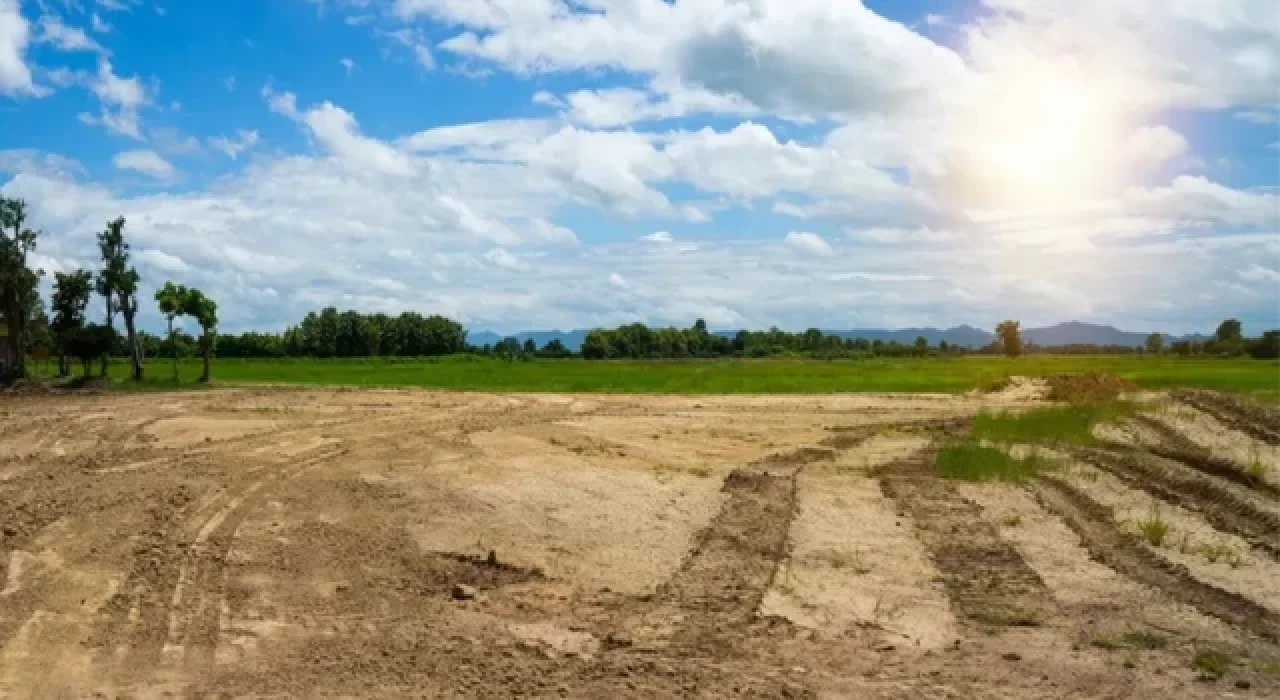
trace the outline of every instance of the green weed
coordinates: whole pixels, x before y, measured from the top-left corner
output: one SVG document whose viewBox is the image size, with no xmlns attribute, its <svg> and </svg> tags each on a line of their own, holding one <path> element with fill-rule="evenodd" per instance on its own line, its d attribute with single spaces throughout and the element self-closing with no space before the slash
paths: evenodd
<svg viewBox="0 0 1280 700">
<path fill-rule="evenodd" d="M 1192 667 L 1198 674 L 1201 679 L 1215 681 L 1223 677 L 1231 664 L 1231 658 L 1224 653 L 1216 651 L 1201 651 L 1194 656 L 1192 663 Z"/>
<path fill-rule="evenodd" d="M 1149 516 L 1138 523 L 1139 530 L 1148 543 L 1154 546 L 1158 547 L 1162 545 L 1169 531 L 1169 525 L 1163 518 L 1158 508 L 1153 508 Z"/>
<path fill-rule="evenodd" d="M 1168 644 L 1168 639 L 1160 634 L 1144 630 L 1130 630 L 1118 636 L 1112 635 L 1096 637 L 1091 642 L 1093 646 L 1108 650 L 1156 650 L 1165 648 Z"/>
<path fill-rule="evenodd" d="M 1017 460 L 1001 449 L 973 444 L 958 444 L 946 447 L 939 451 L 937 459 L 937 467 L 939 474 L 945 478 L 979 482 L 990 481 L 1013 482 L 1023 482 L 1049 466 L 1043 459 L 1034 456 Z"/>
</svg>

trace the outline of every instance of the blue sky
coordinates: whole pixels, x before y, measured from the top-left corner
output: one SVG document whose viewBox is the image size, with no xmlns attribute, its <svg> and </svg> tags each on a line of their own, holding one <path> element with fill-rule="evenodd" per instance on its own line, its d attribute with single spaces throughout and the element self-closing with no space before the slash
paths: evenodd
<svg viewBox="0 0 1280 700">
<path fill-rule="evenodd" d="M 1173 332 L 1210 331 L 1222 317 L 1240 317 L 1252 333 L 1280 324 L 1280 16 L 1258 0 L 1080 0 L 1069 5 L 1022 0 L 960 2 L 819 0 L 227 0 L 218 3 L 135 0 L 0 0 L 0 192 L 27 199 L 43 236 L 37 261 L 49 272 L 94 265 L 94 234 L 121 214 L 148 290 L 170 278 L 200 287 L 220 301 L 225 330 L 277 329 L 322 306 L 445 313 L 483 329 L 578 328 L 634 321 L 687 325 L 700 316 L 716 327 L 990 326 L 1008 316 L 1035 325 L 1072 319 Z"/>
</svg>

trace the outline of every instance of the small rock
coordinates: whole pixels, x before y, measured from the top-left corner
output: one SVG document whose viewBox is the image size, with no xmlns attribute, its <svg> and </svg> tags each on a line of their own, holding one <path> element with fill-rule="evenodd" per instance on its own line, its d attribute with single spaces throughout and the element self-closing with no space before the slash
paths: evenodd
<svg viewBox="0 0 1280 700">
<path fill-rule="evenodd" d="M 486 560 L 486 564 L 492 567 L 498 566 L 499 562 L 496 554 L 496 550 L 491 549 L 488 553 Z"/>
<path fill-rule="evenodd" d="M 1239 689 L 1246 690 L 1251 688 L 1251 682 L 1244 679 L 1240 679 L 1235 682 L 1235 687 Z"/>
<path fill-rule="evenodd" d="M 16 529 L 12 526 L 7 525 L 3 527 L 3 534 L 7 537 L 15 537 L 18 533 Z"/>
<path fill-rule="evenodd" d="M 1135 663 L 1131 660 L 1126 659 L 1123 663 L 1123 667 L 1127 669 L 1132 669 L 1136 667 Z"/>
<path fill-rule="evenodd" d="M 1001 657 L 1007 661 L 1020 661 L 1022 657 L 1018 653 L 1014 652 L 1010 652 L 1005 654 Z"/>
<path fill-rule="evenodd" d="M 474 587 L 464 584 L 458 583 L 453 586 L 452 591 L 452 595 L 453 599 L 461 601 L 464 600 L 473 600 L 478 593 Z"/>
<path fill-rule="evenodd" d="M 883 653 L 886 652 L 890 652 L 895 650 L 895 645 L 886 643 L 881 643 L 873 647 L 874 651 Z"/>
</svg>

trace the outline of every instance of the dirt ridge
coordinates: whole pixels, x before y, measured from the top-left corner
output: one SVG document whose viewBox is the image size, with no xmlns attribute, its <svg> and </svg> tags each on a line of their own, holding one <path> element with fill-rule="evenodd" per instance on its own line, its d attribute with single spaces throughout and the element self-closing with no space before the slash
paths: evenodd
<svg viewBox="0 0 1280 700">
<path fill-rule="evenodd" d="M 1135 536 L 1120 529 L 1108 509 L 1060 479 L 1045 475 L 1037 479 L 1033 487 L 1033 493 L 1042 506 L 1062 519 L 1081 538 L 1091 557 L 1127 577 L 1156 589 L 1178 602 L 1184 603 L 1272 643 L 1280 642 L 1280 615 L 1243 596 L 1196 579 L 1184 566 L 1163 559 L 1146 548 Z"/>
</svg>

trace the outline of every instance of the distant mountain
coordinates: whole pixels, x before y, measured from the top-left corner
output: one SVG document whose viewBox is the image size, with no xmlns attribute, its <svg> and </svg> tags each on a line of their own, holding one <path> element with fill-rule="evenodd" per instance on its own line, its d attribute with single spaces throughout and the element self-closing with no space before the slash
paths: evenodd
<svg viewBox="0 0 1280 700">
<path fill-rule="evenodd" d="M 508 337 L 515 337 L 522 344 L 531 337 L 540 349 L 553 339 L 559 339 L 569 350 L 578 352 L 588 331 L 584 330 L 573 330 L 566 332 L 553 330 L 551 331 L 524 331 L 514 334 L 502 335 L 488 331 L 477 331 L 468 333 L 467 340 L 473 346 L 495 345 Z"/>
<path fill-rule="evenodd" d="M 1044 346 L 1083 345 L 1107 345 L 1139 347 L 1145 344 L 1148 333 L 1122 331 L 1110 326 L 1071 321 L 1041 328 L 1028 328 L 1023 331 L 1024 341 Z M 950 329 L 924 328 L 825 330 L 825 333 L 851 339 L 863 338 L 870 341 L 895 342 L 906 345 L 913 344 L 917 337 L 924 336 L 932 347 L 945 340 L 949 345 L 973 348 L 986 346 L 995 340 L 994 333 L 967 325 L 961 325 Z M 531 337 L 540 348 L 555 337 L 572 351 L 579 351 L 588 330 L 579 329 L 570 331 L 524 331 L 513 335 L 522 343 Z M 476 346 L 494 345 L 507 336 L 487 331 L 476 331 L 468 334 L 468 342 Z M 1207 336 L 1196 335 L 1176 337 L 1165 334 L 1165 344 L 1178 340 L 1206 340 Z M 736 330 L 715 331 L 720 336 L 731 338 L 737 334 Z"/>
</svg>

